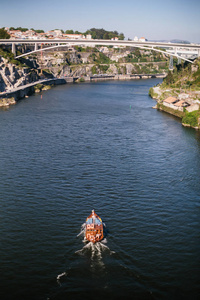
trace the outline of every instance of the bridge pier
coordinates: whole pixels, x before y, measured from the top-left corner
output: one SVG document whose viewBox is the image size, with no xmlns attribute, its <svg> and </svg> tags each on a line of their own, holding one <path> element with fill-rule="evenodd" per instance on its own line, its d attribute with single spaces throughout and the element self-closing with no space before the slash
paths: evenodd
<svg viewBox="0 0 200 300">
<path fill-rule="evenodd" d="M 200 57 L 200 49 L 198 49 L 198 57 Z"/>
<path fill-rule="evenodd" d="M 35 43 L 35 46 L 34 51 L 38 50 L 38 43 Z"/>
<path fill-rule="evenodd" d="M 181 64 L 181 59 L 182 58 L 178 57 L 178 65 Z"/>
<path fill-rule="evenodd" d="M 171 54 L 170 59 L 169 66 L 169 70 L 173 70 L 173 56 Z"/>
<path fill-rule="evenodd" d="M 16 47 L 15 43 L 12 43 L 12 52 L 14 55 L 15 57 L 16 55 Z"/>
</svg>

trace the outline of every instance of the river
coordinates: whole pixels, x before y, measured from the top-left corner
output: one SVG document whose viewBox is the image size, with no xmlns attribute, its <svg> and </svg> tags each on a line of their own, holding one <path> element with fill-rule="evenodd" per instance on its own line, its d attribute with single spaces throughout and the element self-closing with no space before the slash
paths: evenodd
<svg viewBox="0 0 200 300">
<path fill-rule="evenodd" d="M 200 296 L 199 278 L 200 274 L 200 132 L 190 128 L 183 128 L 178 118 L 151 108 L 156 104 L 148 95 L 149 88 L 161 81 L 160 78 L 134 81 L 89 83 L 58 86 L 40 95 L 35 95 L 21 101 L 7 110 L 0 110 L 0 278 L 0 299 L 54 300 L 65 299 L 196 299 Z M 83 243 L 83 237 L 80 233 L 82 225 L 93 208 L 102 219 L 106 226 L 107 235 L 104 241 L 93 246 Z"/>
</svg>

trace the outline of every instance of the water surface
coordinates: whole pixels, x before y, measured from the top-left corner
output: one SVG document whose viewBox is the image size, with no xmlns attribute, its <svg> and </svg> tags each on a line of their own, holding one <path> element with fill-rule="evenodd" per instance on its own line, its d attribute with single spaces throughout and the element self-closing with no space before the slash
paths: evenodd
<svg viewBox="0 0 200 300">
<path fill-rule="evenodd" d="M 178 119 L 165 113 L 152 109 L 155 103 L 148 95 L 149 88 L 158 83 L 158 79 L 117 82 L 107 82 L 59 86 L 43 93 L 23 100 L 8 110 L 0 110 L 0 244 L 0 289 L 1 299 L 101 299 L 189 299 L 199 299 L 200 260 L 200 133 L 192 129 L 183 127 Z M 94 247 L 87 245 L 84 249 L 83 236 L 78 236 L 82 225 L 93 208 L 106 224 L 108 233 L 105 242 Z"/>
</svg>

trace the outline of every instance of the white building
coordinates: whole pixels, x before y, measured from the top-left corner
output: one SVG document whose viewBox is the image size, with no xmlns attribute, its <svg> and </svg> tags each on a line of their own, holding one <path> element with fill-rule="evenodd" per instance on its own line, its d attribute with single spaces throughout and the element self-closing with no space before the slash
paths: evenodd
<svg viewBox="0 0 200 300">
<path fill-rule="evenodd" d="M 86 37 L 81 34 L 63 34 L 63 37 L 69 39 L 83 39 Z"/>
<path fill-rule="evenodd" d="M 143 37 L 142 37 L 138 40 L 141 42 L 145 42 L 147 40 Z"/>
<path fill-rule="evenodd" d="M 88 40 L 92 39 L 92 35 L 91 34 L 87 34 L 86 37 L 86 39 L 90 39 Z"/>
<path fill-rule="evenodd" d="M 57 36 L 62 36 L 62 31 L 58 29 L 54 30 L 54 32 L 56 35 Z"/>
<path fill-rule="evenodd" d="M 186 109 L 188 112 L 192 112 L 198 110 L 199 110 L 199 106 L 196 102 L 195 104 L 193 104 L 186 108 Z"/>
<path fill-rule="evenodd" d="M 120 39 L 117 37 L 113 37 L 115 38 L 111 38 L 111 40 L 115 40 L 118 41 Z"/>
</svg>

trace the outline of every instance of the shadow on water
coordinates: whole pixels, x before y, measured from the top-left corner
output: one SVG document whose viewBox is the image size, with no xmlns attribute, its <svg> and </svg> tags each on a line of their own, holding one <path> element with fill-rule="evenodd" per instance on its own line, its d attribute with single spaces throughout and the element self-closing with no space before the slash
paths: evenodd
<svg viewBox="0 0 200 300">
<path fill-rule="evenodd" d="M 81 241 L 85 244 L 81 249 L 74 252 L 70 260 L 70 263 L 64 272 L 58 275 L 57 276 L 57 286 L 48 298 L 50 300 L 58 300 L 67 298 L 68 299 L 103 299 L 101 298 L 110 299 L 133 299 L 133 294 L 138 299 L 154 299 L 151 292 L 141 283 L 141 278 L 129 268 L 128 261 L 125 257 L 125 252 L 123 252 L 120 245 L 111 244 L 122 254 L 118 254 L 107 246 L 108 240 L 105 238 L 100 242 L 95 243 L 89 242 L 84 239 Z M 85 238 L 85 224 L 83 224 L 80 233 L 76 236 Z M 104 223 L 105 231 L 107 237 L 107 231 Z M 127 284 L 127 278 L 129 282 Z"/>
<path fill-rule="evenodd" d="M 198 143 L 198 144 L 200 148 L 200 130 L 199 130 L 197 131 L 196 132 L 196 139 Z"/>
</svg>

